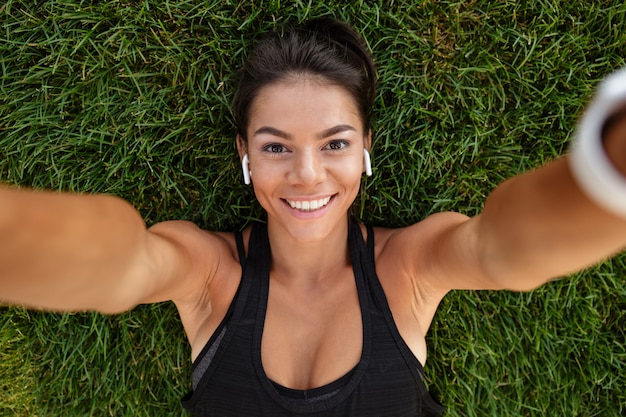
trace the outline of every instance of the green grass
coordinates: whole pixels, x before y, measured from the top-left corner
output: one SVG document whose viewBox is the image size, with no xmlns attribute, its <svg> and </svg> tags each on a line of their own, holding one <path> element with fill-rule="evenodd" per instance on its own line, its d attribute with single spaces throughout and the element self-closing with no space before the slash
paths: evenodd
<svg viewBox="0 0 626 417">
<path fill-rule="evenodd" d="M 617 1 L 455 1 L 323 2 L 151 1 L 9 1 L 0 5 L 0 181 L 37 188 L 118 194 L 133 203 L 149 224 L 168 219 L 189 219 L 208 229 L 230 230 L 262 215 L 249 188 L 241 183 L 229 104 L 234 91 L 235 74 L 252 39 L 267 28 L 328 13 L 348 21 L 366 36 L 377 60 L 380 86 L 376 107 L 373 177 L 365 180 L 354 210 L 365 222 L 388 226 L 408 225 L 441 210 L 455 210 L 469 215 L 478 214 L 487 195 L 503 179 L 532 168 L 565 152 L 574 125 L 599 79 L 624 64 L 626 53 L 626 6 Z M 431 387 L 448 409 L 446 416 L 622 416 L 626 410 L 626 296 L 624 255 L 531 293 L 454 292 L 444 299 L 428 337 L 430 355 L 426 368 Z M 94 314 L 57 315 L 9 308 L 0 309 L 0 416 L 183 416 L 178 400 L 189 388 L 189 351 L 173 305 L 144 306 L 113 318 Z"/>
</svg>

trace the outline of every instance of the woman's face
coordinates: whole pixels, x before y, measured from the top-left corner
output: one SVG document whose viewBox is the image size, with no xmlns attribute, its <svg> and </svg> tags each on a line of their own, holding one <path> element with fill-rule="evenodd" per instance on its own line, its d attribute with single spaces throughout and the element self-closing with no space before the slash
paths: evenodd
<svg viewBox="0 0 626 417">
<path fill-rule="evenodd" d="M 357 195 L 364 166 L 363 151 L 369 144 L 370 139 L 369 132 L 364 132 L 360 115 L 352 97 L 340 87 L 324 84 L 314 79 L 303 77 L 295 81 L 286 81 L 267 86 L 260 90 L 251 107 L 248 130 L 248 143 L 238 140 L 240 154 L 248 153 L 252 182 L 257 199 L 267 212 L 269 225 L 272 229 L 281 228 L 302 243 L 322 240 L 342 223 L 346 222 L 347 212 Z"/>
</svg>

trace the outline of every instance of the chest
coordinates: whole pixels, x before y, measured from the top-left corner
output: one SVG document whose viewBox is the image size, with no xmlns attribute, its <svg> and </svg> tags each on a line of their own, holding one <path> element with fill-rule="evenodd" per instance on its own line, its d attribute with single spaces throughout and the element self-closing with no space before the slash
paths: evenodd
<svg viewBox="0 0 626 417">
<path fill-rule="evenodd" d="M 361 359 L 364 334 L 361 310 L 361 304 L 351 268 L 347 268 L 333 275 L 333 282 L 316 289 L 293 290 L 270 278 L 269 291 L 261 345 L 262 361 L 265 372 L 271 380 L 283 386 L 301 390 L 322 386 L 338 379 L 356 366 Z"/>
<path fill-rule="evenodd" d="M 190 404 L 210 410 L 230 408 L 238 416 L 251 411 L 237 408 L 252 405 L 258 415 L 298 415 L 303 412 L 310 413 L 314 410 L 325 415 L 380 415 L 411 416 L 420 415 L 419 410 L 427 394 L 420 375 L 421 365 L 404 347 L 401 336 L 395 332 L 390 312 L 381 309 L 380 300 L 366 288 L 341 284 L 334 287 L 335 291 L 318 298 L 290 292 L 291 298 L 285 297 L 282 292 L 288 290 L 272 283 L 267 289 L 251 287 L 248 299 L 241 311 L 235 307 L 233 315 L 227 324 L 224 337 L 206 374 L 199 384 Z M 239 401 L 231 397 L 233 392 L 246 401 Z"/>
<path fill-rule="evenodd" d="M 261 334 L 262 365 L 269 378 L 286 387 L 301 389 L 321 386 L 339 378 L 355 367 L 362 357 L 364 336 L 362 307 L 352 266 L 334 273 L 332 283 L 321 289 L 296 291 L 292 288 L 281 285 L 279 277 L 270 276 L 267 291 L 267 306 L 256 314 L 262 315 Z M 377 275 L 393 321 L 403 341 L 422 365 L 426 362 L 427 349 L 424 335 L 437 307 L 416 303 L 412 287 L 402 284 L 402 271 L 395 262 L 390 262 L 382 255 L 377 260 Z M 228 290 L 224 297 L 216 297 L 225 301 L 213 304 L 213 310 L 201 326 L 196 338 L 191 340 L 193 359 L 197 357 L 226 315 L 237 290 L 238 277 L 233 275 L 229 280 L 234 285 L 224 285 L 219 288 Z M 183 318 L 185 323 L 197 315 Z"/>
<path fill-rule="evenodd" d="M 356 366 L 362 358 L 364 344 L 368 342 L 368 323 L 364 322 L 367 315 L 385 316 L 387 330 L 401 339 L 398 343 L 405 344 L 421 364 L 425 364 L 427 353 L 424 327 L 429 325 L 435 310 L 427 305 L 420 305 L 415 298 L 410 285 L 402 284 L 400 272 L 393 269 L 382 269 L 382 279 L 372 275 L 367 288 L 357 288 L 359 280 L 351 266 L 334 274 L 332 284 L 324 291 L 291 291 L 270 278 L 269 291 L 262 340 L 262 364 L 269 378 L 284 386 L 296 389 L 305 389 L 322 386 L 338 379 Z M 357 270 L 357 274 L 364 272 Z"/>
</svg>

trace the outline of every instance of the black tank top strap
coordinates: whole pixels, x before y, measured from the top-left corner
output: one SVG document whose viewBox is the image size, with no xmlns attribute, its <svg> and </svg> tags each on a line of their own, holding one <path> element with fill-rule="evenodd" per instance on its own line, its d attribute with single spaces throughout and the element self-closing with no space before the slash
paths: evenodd
<svg viewBox="0 0 626 417">
<path fill-rule="evenodd" d="M 246 260 L 245 248 L 243 240 L 243 235 L 242 231 L 239 231 L 235 232 L 235 239 L 237 247 L 238 254 L 240 265 L 241 263 L 242 268 L 245 266 Z"/>
<path fill-rule="evenodd" d="M 372 261 L 375 257 L 374 246 L 374 234 L 373 227 L 367 223 L 366 227 L 367 233 L 367 250 L 369 257 Z"/>
<path fill-rule="evenodd" d="M 358 222 L 354 218 L 350 217 L 348 224 L 348 236 L 349 248 L 352 260 L 354 264 L 356 260 L 362 261 L 362 254 L 363 238 Z"/>
</svg>

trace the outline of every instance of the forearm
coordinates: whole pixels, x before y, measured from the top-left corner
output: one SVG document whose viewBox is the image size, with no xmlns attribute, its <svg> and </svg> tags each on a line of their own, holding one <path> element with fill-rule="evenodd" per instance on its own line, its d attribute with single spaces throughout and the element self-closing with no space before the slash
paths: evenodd
<svg viewBox="0 0 626 417">
<path fill-rule="evenodd" d="M 125 305 L 130 306 L 131 300 L 124 300 L 125 280 L 139 258 L 138 253 L 142 248 L 146 233 L 144 224 L 135 210 L 122 200 L 109 196 L 94 196 L 25 191 L 0 187 L 0 302 L 56 310 L 72 311 L 81 310 L 96 310 L 112 312 Z"/>
<path fill-rule="evenodd" d="M 537 286 L 549 279 L 561 276 L 584 268 L 602 260 L 622 250 L 626 245 L 626 220 L 601 208 L 584 193 L 575 181 L 566 156 L 537 170 L 509 180 L 496 189 L 486 202 L 485 209 L 479 220 L 478 231 L 482 245 L 483 264 L 492 278 L 513 289 L 527 289 Z M 626 117 L 622 119 L 606 131 L 605 148 L 610 159 L 626 178 Z"/>
</svg>

